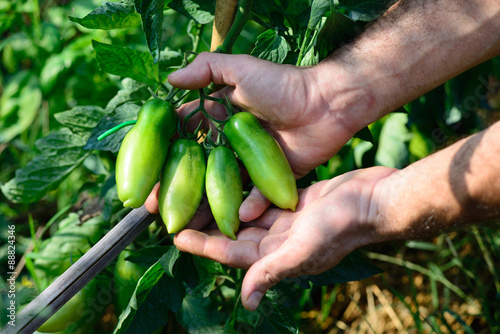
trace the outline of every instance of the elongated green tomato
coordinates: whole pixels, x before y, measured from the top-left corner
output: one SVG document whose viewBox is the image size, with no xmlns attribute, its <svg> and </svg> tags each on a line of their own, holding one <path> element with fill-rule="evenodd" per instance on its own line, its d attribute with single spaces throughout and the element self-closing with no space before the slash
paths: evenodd
<svg viewBox="0 0 500 334">
<path fill-rule="evenodd" d="M 80 320 L 86 313 L 95 301 L 97 294 L 97 281 L 94 279 L 88 283 L 85 287 L 76 294 L 44 323 L 37 330 L 38 332 L 45 333 L 52 333 L 61 331 Z"/>
<path fill-rule="evenodd" d="M 116 165 L 116 180 L 119 199 L 122 201 L 124 206 L 137 208 L 143 205 L 148 196 L 158 179 L 170 145 L 169 141 L 176 130 L 178 117 L 176 112 L 171 104 L 160 99 L 155 98 L 146 102 L 139 111 L 137 122 L 132 129 L 128 132 L 123 141 L 118 154 Z"/>
<path fill-rule="evenodd" d="M 263 128 L 257 118 L 252 114 L 248 112 L 241 112 L 232 116 L 225 126 L 224 131 L 228 139 L 231 146 L 239 156 L 246 168 L 251 179 L 264 196 L 277 206 L 283 209 L 289 209 L 295 211 L 298 200 L 296 181 L 289 163 L 277 141 Z"/>
<path fill-rule="evenodd" d="M 242 184 L 241 177 L 237 161 L 233 151 L 228 147 L 220 146 L 213 149 L 208 157 L 206 177 L 205 183 L 207 196 L 213 216 L 221 232 L 231 238 L 237 240 L 235 234 L 240 226 L 239 213 L 239 208 L 242 202 Z"/>
<path fill-rule="evenodd" d="M 168 155 L 160 177 L 159 206 L 159 211 L 169 233 L 175 233 L 183 229 L 189 222 L 195 214 L 203 196 L 205 173 L 206 169 L 204 152 L 202 148 L 196 141 L 188 139 L 179 139 L 173 143 Z"/>
</svg>

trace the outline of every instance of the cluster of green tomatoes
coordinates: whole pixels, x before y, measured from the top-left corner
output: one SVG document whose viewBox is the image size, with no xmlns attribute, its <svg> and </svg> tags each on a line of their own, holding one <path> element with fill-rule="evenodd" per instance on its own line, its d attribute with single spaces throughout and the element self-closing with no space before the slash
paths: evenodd
<svg viewBox="0 0 500 334">
<path fill-rule="evenodd" d="M 194 216 L 205 192 L 214 218 L 221 232 L 234 240 L 240 224 L 239 209 L 243 199 L 243 187 L 239 167 L 235 153 L 243 163 L 253 183 L 269 201 L 281 208 L 295 210 L 298 199 L 296 183 L 292 170 L 282 150 L 277 142 L 261 125 L 256 117 L 248 112 L 240 112 L 233 115 L 225 123 L 222 133 L 230 147 L 223 145 L 212 147 L 207 159 L 203 148 L 196 139 L 180 137 L 171 142 L 178 127 L 179 118 L 172 104 L 158 98 L 153 98 L 145 103 L 139 111 L 137 122 L 124 138 L 116 161 L 116 180 L 119 198 L 126 207 L 139 207 L 143 205 L 154 186 L 159 180 L 160 186 L 158 201 L 160 214 L 169 233 L 175 233 L 183 229 Z"/>
</svg>

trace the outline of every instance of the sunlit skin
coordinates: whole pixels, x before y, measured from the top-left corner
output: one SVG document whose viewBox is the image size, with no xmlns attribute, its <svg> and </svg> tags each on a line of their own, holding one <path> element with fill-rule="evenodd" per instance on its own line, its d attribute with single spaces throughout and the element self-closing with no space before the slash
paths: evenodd
<svg viewBox="0 0 500 334">
<path fill-rule="evenodd" d="M 500 3 L 495 0 L 471 1 L 443 0 L 437 1 L 412 0 L 398 2 L 379 20 L 353 42 L 341 48 L 317 66 L 305 69 L 276 64 L 242 55 L 201 54 L 188 67 L 169 76 L 169 82 L 178 88 L 197 89 L 212 83 L 227 85 L 217 96 L 227 95 L 232 104 L 256 115 L 280 143 L 297 177 L 301 177 L 331 157 L 361 128 L 467 69 L 500 53 Z M 500 180 L 498 169 L 500 162 L 500 123 L 480 133 L 459 142 L 401 170 L 379 167 L 354 171 L 330 180 L 315 184 L 300 192 L 298 208 L 295 213 L 269 207 L 269 203 L 255 188 L 240 208 L 241 227 L 235 242 L 219 233 L 212 222 L 207 205 L 202 205 L 188 228 L 177 234 L 174 241 L 179 249 L 236 267 L 248 269 L 242 288 L 242 303 L 249 310 L 256 309 L 264 293 L 282 278 L 319 273 L 332 267 L 351 251 L 363 245 L 390 240 L 423 237 L 464 224 L 500 217 Z M 157 212 L 157 186 L 146 201 L 146 208 L 151 212 Z M 192 110 L 197 101 L 183 106 L 178 110 L 181 116 Z M 212 102 L 206 105 L 211 113 L 220 114 L 221 110 Z"/>
</svg>

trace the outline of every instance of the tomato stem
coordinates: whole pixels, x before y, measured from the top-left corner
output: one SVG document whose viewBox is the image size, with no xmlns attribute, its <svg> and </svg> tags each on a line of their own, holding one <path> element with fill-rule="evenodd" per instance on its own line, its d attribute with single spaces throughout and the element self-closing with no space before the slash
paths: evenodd
<svg viewBox="0 0 500 334">
<path fill-rule="evenodd" d="M 120 124 L 108 130 L 102 134 L 98 137 L 98 141 L 99 141 L 116 132 L 122 128 L 130 125 L 134 125 L 137 121 L 138 120 L 130 120 L 132 121 L 127 121 Z"/>
</svg>

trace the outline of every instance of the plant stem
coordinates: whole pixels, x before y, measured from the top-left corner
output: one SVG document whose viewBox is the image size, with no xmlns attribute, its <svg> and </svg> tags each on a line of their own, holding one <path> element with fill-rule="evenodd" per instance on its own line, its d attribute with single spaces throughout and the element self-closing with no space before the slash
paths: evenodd
<svg viewBox="0 0 500 334">
<path fill-rule="evenodd" d="M 130 120 L 132 121 L 127 121 L 120 124 L 108 130 L 102 134 L 98 137 L 98 141 L 99 141 L 110 135 L 124 127 L 131 125 L 133 125 L 138 121 L 136 120 Z"/>
<path fill-rule="evenodd" d="M 250 16 L 253 0 L 241 0 L 239 4 L 233 24 L 228 32 L 223 44 L 216 49 L 215 52 L 225 53 L 229 53 L 238 37 L 243 29 Z"/>
<path fill-rule="evenodd" d="M 305 33 L 304 38 L 301 45 L 299 55 L 297 61 L 296 66 L 300 66 L 300 64 L 305 54 L 305 53 L 307 42 L 312 31 L 312 29 L 308 28 L 307 29 Z"/>
</svg>

